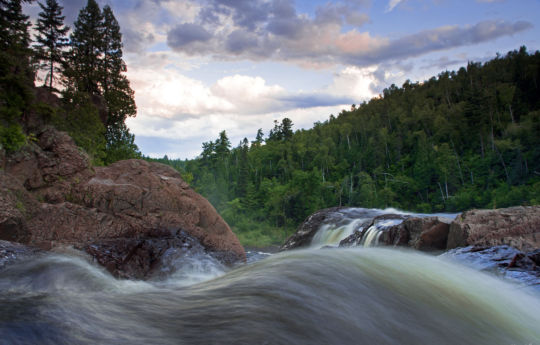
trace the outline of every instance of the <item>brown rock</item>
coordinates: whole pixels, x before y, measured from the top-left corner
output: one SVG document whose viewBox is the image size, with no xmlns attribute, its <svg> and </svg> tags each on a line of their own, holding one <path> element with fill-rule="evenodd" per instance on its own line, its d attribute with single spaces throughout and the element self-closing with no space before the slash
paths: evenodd
<svg viewBox="0 0 540 345">
<path fill-rule="evenodd" d="M 446 248 L 449 230 L 450 219 L 441 217 L 426 217 L 424 218 L 408 218 L 403 224 L 409 234 L 409 246 L 421 250 L 432 250 L 439 249 L 441 250 Z"/>
<path fill-rule="evenodd" d="M 502 209 L 490 210 L 473 210 L 465 212 L 458 216 L 455 221 L 451 223 L 448 239 L 447 248 L 450 249 L 462 246 L 475 245 L 494 246 L 507 244 L 522 251 L 529 251 L 540 247 L 540 206 L 535 206 L 525 207 L 521 206 Z"/>
<path fill-rule="evenodd" d="M 107 167 L 95 167 L 96 175 L 88 181 L 73 188 L 72 193 L 73 202 L 95 210 L 99 213 L 112 217 L 106 221 L 112 223 L 104 238 L 124 237 L 128 234 L 144 235 L 153 229 L 182 230 L 198 239 L 207 249 L 214 251 L 225 251 L 234 253 L 242 260 L 246 257 L 243 248 L 234 234 L 208 201 L 190 188 L 182 179 L 179 173 L 171 167 L 157 163 L 151 163 L 141 160 L 128 160 L 115 163 Z"/>
<path fill-rule="evenodd" d="M 30 237 L 30 233 L 27 227 L 27 220 L 33 216 L 38 203 L 26 190 L 16 178 L 0 170 L 0 239 L 9 241 L 24 242 L 28 241 Z"/>
<path fill-rule="evenodd" d="M 65 195 L 69 195 L 69 180 L 80 180 L 92 175 L 88 156 L 82 152 L 65 132 L 60 132 L 52 127 L 46 127 L 36 136 L 36 142 L 31 142 L 6 160 L 6 172 L 14 176 L 30 191 L 40 189 L 40 194 L 50 202 L 63 202 Z"/>
<path fill-rule="evenodd" d="M 68 135 L 48 126 L 41 130 L 34 141 L 15 154 L 6 156 L 3 162 L 6 171 L 0 171 L 0 238 L 34 245 L 46 249 L 61 245 L 72 245 L 86 249 L 90 244 L 115 239 L 119 251 L 122 246 L 117 244 L 124 240 L 126 245 L 147 237 L 158 229 L 164 230 L 168 233 L 182 230 L 197 240 L 210 252 L 219 253 L 222 262 L 231 263 L 238 260 L 245 260 L 245 253 L 237 238 L 209 202 L 191 189 L 174 169 L 165 165 L 138 160 L 121 161 L 106 167 L 91 168 L 87 155 L 82 152 Z M 140 261 L 130 261 L 130 264 L 151 267 Z M 163 251 L 156 251 L 158 257 Z M 145 275 L 140 272 L 133 276 Z"/>
</svg>

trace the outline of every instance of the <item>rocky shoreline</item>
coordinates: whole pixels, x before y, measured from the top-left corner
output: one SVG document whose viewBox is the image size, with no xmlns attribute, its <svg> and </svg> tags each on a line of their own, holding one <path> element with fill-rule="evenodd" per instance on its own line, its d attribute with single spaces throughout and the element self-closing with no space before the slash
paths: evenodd
<svg viewBox="0 0 540 345">
<path fill-rule="evenodd" d="M 86 154 L 79 149 L 68 135 L 51 127 L 44 127 L 28 145 L 15 154 L 1 156 L 0 167 L 0 240 L 9 241 L 47 250 L 63 246 L 70 246 L 83 250 L 118 277 L 142 279 L 150 274 L 154 265 L 168 248 L 182 248 L 186 243 L 197 242 L 208 252 L 227 264 L 245 260 L 245 252 L 235 235 L 209 202 L 190 188 L 177 171 L 166 165 L 139 160 L 120 161 L 105 167 L 94 167 Z"/>
<path fill-rule="evenodd" d="M 508 208 L 491 210 L 470 210 L 457 215 L 454 219 L 438 215 L 434 216 L 387 212 L 377 210 L 346 208 L 332 208 L 321 210 L 308 217 L 298 229 L 282 246 L 280 251 L 309 247 L 315 235 L 322 226 L 354 217 L 365 220 L 356 224 L 353 233 L 340 241 L 338 247 L 364 246 L 371 230 L 377 230 L 377 245 L 411 249 L 440 255 L 477 269 L 495 274 L 524 284 L 540 291 L 540 206 L 521 206 Z"/>
</svg>

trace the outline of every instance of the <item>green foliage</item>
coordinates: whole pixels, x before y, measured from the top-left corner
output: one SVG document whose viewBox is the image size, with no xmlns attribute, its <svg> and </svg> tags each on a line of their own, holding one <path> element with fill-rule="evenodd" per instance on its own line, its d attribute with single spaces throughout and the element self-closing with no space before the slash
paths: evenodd
<svg viewBox="0 0 540 345">
<path fill-rule="evenodd" d="M 73 138 L 77 145 L 86 151 L 89 155 L 94 165 L 104 165 L 106 144 L 105 136 L 106 130 L 100 119 L 98 110 L 91 100 L 87 93 L 79 92 L 73 93 L 64 93 L 64 112 L 60 114 L 56 113 L 54 115 L 52 121 L 56 128 L 65 131 Z"/>
<path fill-rule="evenodd" d="M 128 129 L 122 122 L 122 125 L 118 127 L 107 128 L 106 133 L 106 147 L 104 161 L 105 164 L 109 164 L 117 161 L 126 159 L 141 158 L 141 154 L 134 142 L 134 135 L 130 134 Z"/>
<path fill-rule="evenodd" d="M 27 17 L 22 12 L 22 0 L 1 0 L 0 5 L 0 146 L 8 152 L 16 151 L 27 141 L 21 126 L 26 112 L 33 99 L 31 87 L 33 79 L 33 74 L 30 63 L 31 52 L 28 46 L 30 41 L 28 30 L 30 24 Z"/>
<path fill-rule="evenodd" d="M 103 43 L 103 36 L 104 30 L 103 15 L 98 5 L 95 0 L 88 0 L 87 5 L 80 11 L 77 19 L 74 24 L 74 30 L 70 36 L 71 44 L 71 49 L 68 56 L 68 68 L 65 73 L 70 83 L 71 87 L 80 92 L 86 92 L 92 94 L 101 94 L 99 84 L 102 77 L 100 69 Z"/>
<path fill-rule="evenodd" d="M 0 125 L 0 149 L 5 149 L 8 153 L 16 151 L 23 146 L 26 142 L 26 137 L 24 134 L 20 125 L 12 124 L 11 126 L 7 127 Z"/>
<path fill-rule="evenodd" d="M 54 74 L 62 71 L 59 67 L 64 61 L 64 53 L 63 48 L 68 47 L 68 39 L 66 35 L 69 30 L 64 24 L 64 16 L 62 16 L 62 8 L 56 0 L 46 0 L 46 4 L 39 3 L 41 10 L 38 16 L 36 30 L 37 32 L 35 50 L 37 59 L 42 62 L 38 67 L 48 72 L 45 84 L 52 89 L 54 80 Z"/>
<path fill-rule="evenodd" d="M 392 207 L 421 212 L 449 211 L 454 212 L 472 208 L 504 207 L 514 205 L 539 204 L 540 197 L 540 52 L 530 54 L 523 48 L 483 64 L 472 63 L 456 72 L 445 72 L 422 83 L 405 82 L 401 88 L 393 85 L 383 91 L 383 96 L 341 112 L 338 116 L 331 115 L 328 121 L 315 123 L 312 129 L 293 132 L 291 120 L 285 118 L 280 122 L 276 121 L 267 138 L 259 130 L 248 148 L 246 139 L 233 149 L 222 145 L 224 132 L 214 141 L 203 143 L 202 155 L 194 160 L 181 162 L 183 174 L 192 173 L 191 185 L 210 200 L 229 223 L 244 244 L 264 246 L 270 243 L 278 243 L 312 212 L 321 208 L 340 205 L 383 208 Z"/>
</svg>

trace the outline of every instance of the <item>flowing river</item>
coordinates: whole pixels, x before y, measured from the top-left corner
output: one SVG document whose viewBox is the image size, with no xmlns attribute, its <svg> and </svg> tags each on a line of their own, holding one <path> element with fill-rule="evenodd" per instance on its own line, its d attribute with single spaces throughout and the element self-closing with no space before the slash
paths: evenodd
<svg viewBox="0 0 540 345">
<path fill-rule="evenodd" d="M 148 282 L 117 280 L 100 268 L 78 257 L 53 254 L 12 265 L 0 271 L 0 344 L 76 345 L 81 344 L 289 344 L 356 344 L 494 344 L 519 345 L 540 344 L 540 298 L 497 278 L 435 257 L 416 253 L 382 248 L 353 248 L 349 249 L 312 249 L 287 252 L 270 256 L 259 261 L 228 270 L 210 258 L 201 257 L 170 265 L 166 277 Z"/>
</svg>

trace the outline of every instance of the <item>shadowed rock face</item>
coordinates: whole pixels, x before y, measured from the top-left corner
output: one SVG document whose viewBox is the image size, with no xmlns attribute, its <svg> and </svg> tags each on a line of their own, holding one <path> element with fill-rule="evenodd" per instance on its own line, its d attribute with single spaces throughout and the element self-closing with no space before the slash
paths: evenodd
<svg viewBox="0 0 540 345">
<path fill-rule="evenodd" d="M 159 254 L 169 241 L 158 241 L 160 233 L 165 240 L 181 231 L 199 241 L 209 252 L 220 253 L 219 257 L 228 263 L 238 260 L 245 260 L 245 253 L 237 238 L 209 202 L 190 188 L 177 171 L 166 165 L 138 160 L 121 161 L 106 167 L 91 167 L 87 156 L 77 148 L 70 137 L 49 127 L 37 134 L 37 140 L 18 153 L 4 158 L 0 165 L 6 170 L 0 172 L 0 239 L 25 243 L 47 249 L 60 245 L 73 245 L 80 248 L 88 249 L 90 245 L 108 240 L 115 240 L 118 250 L 122 250 L 121 242 L 126 240 L 126 246 L 135 241 L 153 237 L 156 247 L 152 251 Z M 133 265 L 137 265 L 138 260 L 133 260 Z"/>
</svg>

